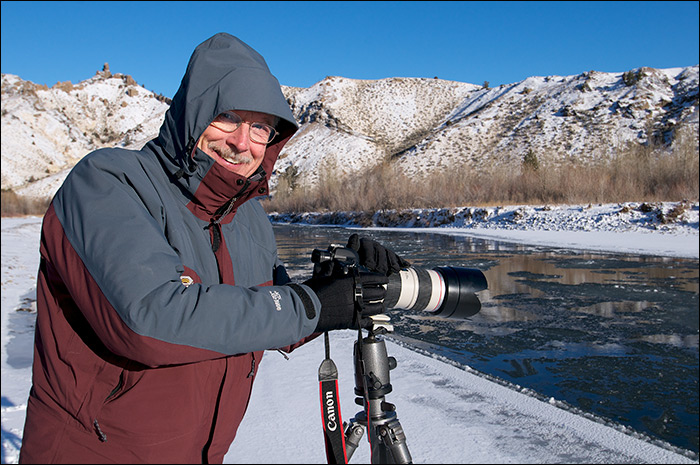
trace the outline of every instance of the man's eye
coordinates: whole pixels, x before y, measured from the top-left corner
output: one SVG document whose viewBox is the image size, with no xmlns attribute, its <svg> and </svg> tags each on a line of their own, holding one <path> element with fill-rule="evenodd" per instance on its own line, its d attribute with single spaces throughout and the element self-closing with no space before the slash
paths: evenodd
<svg viewBox="0 0 700 465">
<path fill-rule="evenodd" d="M 264 124 L 254 123 L 250 127 L 256 131 L 269 133 L 270 132 L 270 128 Z"/>
<path fill-rule="evenodd" d="M 241 120 L 237 115 L 228 113 L 225 113 L 221 115 L 225 121 L 234 123 L 238 123 L 242 121 Z"/>
</svg>

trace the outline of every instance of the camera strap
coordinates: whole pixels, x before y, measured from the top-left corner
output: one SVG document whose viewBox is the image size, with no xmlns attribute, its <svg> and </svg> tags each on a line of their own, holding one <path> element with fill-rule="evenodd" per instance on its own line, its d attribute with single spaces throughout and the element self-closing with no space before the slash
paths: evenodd
<svg viewBox="0 0 700 465">
<path fill-rule="evenodd" d="M 370 458 L 372 459 L 372 415 L 370 411 L 369 393 L 368 382 L 368 377 L 366 372 L 362 350 L 363 338 L 361 328 L 358 328 L 357 348 L 358 354 L 357 353 L 360 376 L 362 380 L 363 397 L 362 399 L 365 403 L 364 407 L 366 412 L 366 417 L 367 425 L 366 431 L 367 435 L 367 439 L 370 445 Z"/>
<path fill-rule="evenodd" d="M 330 350 L 329 335 L 326 331 L 324 334 L 325 350 L 325 357 L 320 366 L 318 372 L 322 418 L 327 460 L 329 464 L 347 464 L 347 458 L 345 446 L 345 440 L 339 400 L 338 387 L 338 372 L 335 364 L 330 357 Z"/>
<path fill-rule="evenodd" d="M 366 430 L 367 434 L 367 438 L 370 445 L 370 456 L 372 451 L 372 416 L 370 410 L 368 379 L 365 367 L 362 349 L 363 344 L 362 325 L 361 323 L 363 307 L 363 295 L 362 284 L 359 278 L 359 270 L 356 266 L 354 270 L 354 283 L 355 317 L 358 324 L 358 333 L 356 345 L 357 349 L 357 362 L 359 366 L 360 376 L 362 380 L 363 398 L 365 405 L 362 406 L 365 408 L 367 419 L 367 426 Z"/>
</svg>

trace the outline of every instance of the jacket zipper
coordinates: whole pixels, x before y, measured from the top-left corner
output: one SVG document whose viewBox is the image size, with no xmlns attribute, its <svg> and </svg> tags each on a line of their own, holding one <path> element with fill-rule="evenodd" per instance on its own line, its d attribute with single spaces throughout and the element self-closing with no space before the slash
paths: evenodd
<svg viewBox="0 0 700 465">
<path fill-rule="evenodd" d="M 246 181 L 246 183 L 238 195 L 231 198 L 225 205 L 225 208 L 220 214 L 218 210 L 211 218 L 210 223 L 204 228 L 207 229 L 212 228 L 212 250 L 215 254 L 221 244 L 221 234 L 220 223 L 231 211 L 235 203 L 243 194 L 249 185 L 250 181 Z"/>
<path fill-rule="evenodd" d="M 95 419 L 93 423 L 96 432 L 100 441 L 103 442 L 107 442 L 107 438 L 103 431 L 102 431 L 100 427 L 97 419 Z"/>
<path fill-rule="evenodd" d="M 255 355 L 253 352 L 252 356 L 251 365 L 251 371 L 248 373 L 247 378 L 250 378 L 254 376 L 255 374 L 255 366 L 256 364 Z"/>
<path fill-rule="evenodd" d="M 254 182 L 258 182 L 264 179 L 266 175 L 265 170 L 260 166 L 253 175 L 246 179 L 238 194 L 230 199 L 225 205 L 212 215 L 210 222 L 205 228 L 206 229 L 214 228 L 212 231 L 212 249 L 215 254 L 219 247 L 221 240 L 221 234 L 220 223 L 231 211 L 236 201 L 242 197 L 246 192 L 249 186 Z"/>
</svg>

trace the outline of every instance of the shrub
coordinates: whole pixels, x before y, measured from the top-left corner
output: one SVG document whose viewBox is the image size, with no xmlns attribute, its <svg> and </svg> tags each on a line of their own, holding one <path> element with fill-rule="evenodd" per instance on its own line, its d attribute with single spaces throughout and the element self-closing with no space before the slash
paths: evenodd
<svg viewBox="0 0 700 465">
<path fill-rule="evenodd" d="M 525 171 L 538 171 L 540 166 L 537 156 L 532 149 L 529 149 L 523 159 L 522 166 Z"/>
<path fill-rule="evenodd" d="M 622 79 L 626 86 L 632 86 L 639 82 L 642 78 L 646 76 L 646 72 L 645 74 L 642 68 L 636 71 L 632 70 L 623 73 Z"/>
<path fill-rule="evenodd" d="M 2 189 L 1 194 L 1 217 L 11 217 L 33 215 L 43 216 L 49 206 L 51 199 L 38 199 L 21 196 L 17 194 L 11 189 Z"/>
</svg>

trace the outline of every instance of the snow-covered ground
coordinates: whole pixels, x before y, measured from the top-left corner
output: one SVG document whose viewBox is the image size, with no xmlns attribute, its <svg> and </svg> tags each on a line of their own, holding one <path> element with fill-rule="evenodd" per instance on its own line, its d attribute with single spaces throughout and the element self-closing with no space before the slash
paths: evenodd
<svg viewBox="0 0 700 465">
<path fill-rule="evenodd" d="M 406 434 L 406 444 L 415 463 L 698 463 L 698 455 L 645 437 L 630 430 L 580 412 L 567 411 L 555 398 L 545 403 L 518 386 L 507 385 L 473 370 L 407 347 L 389 338 L 387 352 L 398 360 L 398 367 L 391 372 L 392 391 L 385 399 L 396 405 L 397 415 Z M 415 226 L 439 233 L 472 235 L 487 238 L 570 248 L 679 257 L 698 258 L 698 202 L 688 203 L 683 213 L 671 214 L 679 203 L 550 207 L 519 207 L 430 211 L 413 211 L 393 226 Z M 225 458 L 226 463 L 326 463 L 320 418 L 317 371 L 325 352 L 321 337 L 291 353 L 288 361 L 276 352 L 269 352 L 262 362 L 247 415 L 239 430 L 238 436 Z M 2 463 L 17 463 L 31 376 L 32 325 L 35 308 L 35 278 L 39 260 L 38 245 L 41 219 L 36 217 L 2 219 Z M 355 404 L 352 347 L 357 333 L 339 330 L 331 335 L 331 356 L 338 365 L 342 419 L 349 420 L 361 409 Z M 369 462 L 369 446 L 364 439 L 350 463 Z M 285 218 L 294 221 L 321 222 L 321 214 Z M 380 220 L 373 224 L 389 227 Z"/>
</svg>

